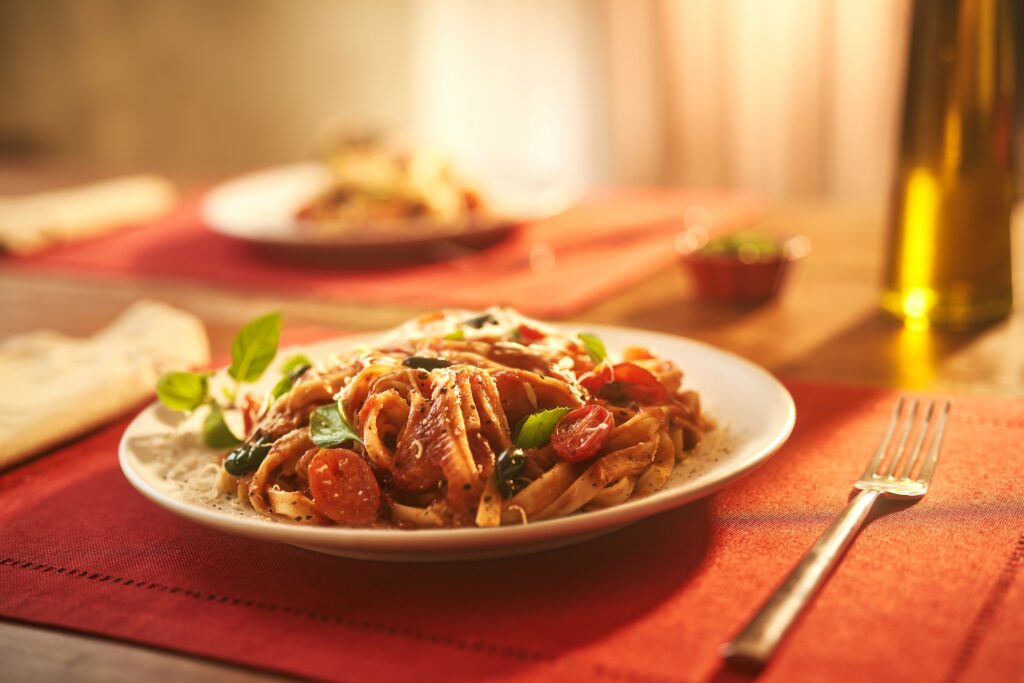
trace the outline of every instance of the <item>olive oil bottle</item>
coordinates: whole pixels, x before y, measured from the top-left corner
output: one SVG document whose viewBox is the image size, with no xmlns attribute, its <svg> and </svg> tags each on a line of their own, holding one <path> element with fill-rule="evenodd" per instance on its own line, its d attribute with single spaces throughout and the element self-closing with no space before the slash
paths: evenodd
<svg viewBox="0 0 1024 683">
<path fill-rule="evenodd" d="M 1005 316 L 1012 308 L 1010 220 L 1014 191 L 1011 151 L 1013 137 L 1015 48 L 1018 9 L 1015 0 L 915 0 L 900 143 L 891 206 L 883 307 L 911 327 L 970 328 Z"/>
</svg>

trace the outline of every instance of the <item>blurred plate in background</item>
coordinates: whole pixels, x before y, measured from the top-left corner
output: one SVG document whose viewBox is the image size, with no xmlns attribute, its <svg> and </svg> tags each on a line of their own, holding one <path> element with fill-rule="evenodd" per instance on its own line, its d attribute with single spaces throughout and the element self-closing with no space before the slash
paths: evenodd
<svg viewBox="0 0 1024 683">
<path fill-rule="evenodd" d="M 489 211 L 457 222 L 443 223 L 429 219 L 368 220 L 364 223 L 350 224 L 340 231 L 325 230 L 297 218 L 298 211 L 311 199 L 330 187 L 330 171 L 320 163 L 308 162 L 275 167 L 243 175 L 216 186 L 203 198 L 200 215 L 206 226 L 218 234 L 249 243 L 282 256 L 321 262 L 332 259 L 339 265 L 352 265 L 351 257 L 342 262 L 335 259 L 341 253 L 363 257 L 363 266 L 403 261 L 429 261 L 449 258 L 470 249 L 488 246 L 506 237 L 515 226 L 555 215 L 570 206 L 577 193 L 562 189 L 518 187 L 513 184 L 489 183 L 481 188 Z"/>
</svg>

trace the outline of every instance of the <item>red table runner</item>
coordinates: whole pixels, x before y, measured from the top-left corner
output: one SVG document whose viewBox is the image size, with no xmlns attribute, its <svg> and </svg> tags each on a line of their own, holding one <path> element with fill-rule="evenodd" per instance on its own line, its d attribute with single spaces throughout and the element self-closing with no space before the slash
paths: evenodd
<svg viewBox="0 0 1024 683">
<path fill-rule="evenodd" d="M 66 273 L 115 279 L 137 277 L 198 282 L 278 293 L 292 293 L 360 303 L 380 303 L 427 307 L 447 305 L 480 308 L 498 303 L 511 304 L 532 315 L 558 317 L 573 314 L 672 264 L 677 259 L 673 237 L 683 229 L 687 212 L 692 210 L 715 230 L 735 227 L 755 216 L 751 201 L 724 193 L 659 189 L 598 192 L 562 215 L 520 227 L 512 237 L 490 248 L 448 261 L 425 265 L 375 270 L 360 269 L 366 264 L 350 263 L 334 268 L 295 265 L 276 260 L 246 244 L 213 233 L 200 224 L 197 201 L 188 202 L 163 219 L 84 242 L 63 246 L 29 257 L 0 257 L 0 266 L 19 270 Z M 527 265 L 534 246 L 562 244 L 549 268 L 534 271 Z"/>
<path fill-rule="evenodd" d="M 791 382 L 800 417 L 791 441 L 759 470 L 708 499 L 662 514 L 609 536 L 572 547 L 518 558 L 456 564 L 384 564 L 346 560 L 218 533 L 186 522 L 150 503 L 133 491 L 117 469 L 116 449 L 125 421 L 0 476 L 0 616 L 103 635 L 282 672 L 336 681 L 581 680 L 660 681 L 746 680 L 720 668 L 718 646 L 732 635 L 838 513 L 885 424 L 893 393 Z M 889 505 L 871 520 L 826 588 L 759 681 L 1020 681 L 1024 666 L 1024 588 L 1018 574 L 1024 559 L 1024 401 L 956 397 L 932 491 L 916 505 Z"/>
</svg>

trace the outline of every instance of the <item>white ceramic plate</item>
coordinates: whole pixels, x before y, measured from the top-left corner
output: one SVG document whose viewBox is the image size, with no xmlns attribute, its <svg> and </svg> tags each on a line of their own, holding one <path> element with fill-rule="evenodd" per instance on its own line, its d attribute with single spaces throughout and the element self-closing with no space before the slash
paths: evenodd
<svg viewBox="0 0 1024 683">
<path fill-rule="evenodd" d="M 250 511 L 229 508 L 222 499 L 196 503 L 183 493 L 182 484 L 191 471 L 217 458 L 197 445 L 194 437 L 183 442 L 182 429 L 174 423 L 181 419 L 155 403 L 140 413 L 127 429 L 120 444 L 120 463 L 125 476 L 143 495 L 177 515 L 224 532 L 286 543 L 329 554 L 364 559 L 399 561 L 434 561 L 472 559 L 522 554 L 579 542 L 612 531 L 640 519 L 703 497 L 744 475 L 775 453 L 789 437 L 795 422 L 795 407 L 789 392 L 765 370 L 737 356 L 696 341 L 642 330 L 589 325 L 585 328 L 599 334 L 613 354 L 628 345 L 647 346 L 678 363 L 685 373 L 684 386 L 700 391 L 704 409 L 719 423 L 717 430 L 706 437 L 709 449 L 678 465 L 665 488 L 650 497 L 609 508 L 521 526 L 433 530 L 383 530 L 312 527 L 267 520 Z M 377 335 L 340 338 L 301 349 L 314 359 L 371 341 Z M 184 464 L 168 467 L 168 456 L 181 459 Z M 570 332 L 580 327 L 558 326 Z"/>
<path fill-rule="evenodd" d="M 294 217 L 302 206 L 329 186 L 330 175 L 326 167 L 317 163 L 308 162 L 275 167 L 246 174 L 220 184 L 204 197 L 201 207 L 202 220 L 214 232 L 256 245 L 284 250 L 322 253 L 324 249 L 342 252 L 351 258 L 354 249 L 383 257 L 402 251 L 407 254 L 440 258 L 452 251 L 451 246 L 482 246 L 501 238 L 515 225 L 555 214 L 567 207 L 577 193 L 564 188 L 523 186 L 509 181 L 484 183 L 481 188 L 488 202 L 489 212 L 468 222 L 445 224 L 423 219 L 391 222 L 368 222 L 337 234 L 323 233 L 304 225 Z"/>
</svg>

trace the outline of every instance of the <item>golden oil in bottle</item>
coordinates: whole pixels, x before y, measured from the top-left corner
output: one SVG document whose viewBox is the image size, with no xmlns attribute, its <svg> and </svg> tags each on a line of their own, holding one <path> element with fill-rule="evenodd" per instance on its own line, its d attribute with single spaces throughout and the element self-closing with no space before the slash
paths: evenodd
<svg viewBox="0 0 1024 683">
<path fill-rule="evenodd" d="M 968 328 L 1005 316 L 1012 309 L 1010 218 L 1014 195 L 1011 150 L 1013 123 L 1016 8 L 1014 0 L 916 0 L 914 7 L 902 127 L 891 209 L 883 307 L 913 327 Z"/>
</svg>

